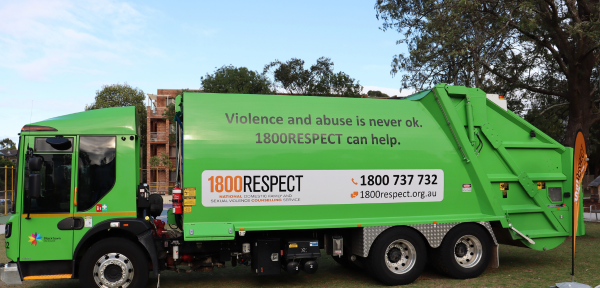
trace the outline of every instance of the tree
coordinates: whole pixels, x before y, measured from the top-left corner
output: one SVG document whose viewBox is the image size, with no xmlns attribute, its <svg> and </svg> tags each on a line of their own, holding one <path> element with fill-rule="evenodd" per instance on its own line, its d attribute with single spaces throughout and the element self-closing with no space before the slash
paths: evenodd
<svg viewBox="0 0 600 288">
<path fill-rule="evenodd" d="M 390 97 L 387 94 L 377 90 L 369 90 L 367 93 L 368 96 L 375 97 Z"/>
<path fill-rule="evenodd" d="M 168 120 L 174 122 L 175 122 L 175 104 L 173 103 L 169 103 L 163 113 L 163 117 L 161 117 L 165 120 Z M 169 143 L 171 144 L 175 144 L 176 142 L 176 134 L 169 131 Z M 184 90 L 180 91 L 179 92 L 180 95 L 183 91 Z"/>
<path fill-rule="evenodd" d="M 363 87 L 356 81 L 344 72 L 333 73 L 334 64 L 330 58 L 320 57 L 317 62 L 308 69 L 304 69 L 305 61 L 294 57 L 286 62 L 276 60 L 266 65 L 263 70 L 264 75 L 273 69 L 274 82 L 280 84 L 288 93 L 298 95 L 336 96 L 351 97 L 359 97 Z"/>
<path fill-rule="evenodd" d="M 228 93 L 251 94 L 272 94 L 270 87 L 271 83 L 265 75 L 252 71 L 245 67 L 240 67 L 238 68 L 231 65 L 219 68 L 212 74 L 207 74 L 203 77 L 201 77 L 202 89 L 204 92 L 215 93 Z"/>
<path fill-rule="evenodd" d="M 164 120 L 174 121 L 175 117 L 175 104 L 173 103 L 169 103 L 171 104 L 168 104 L 162 115 Z"/>
<path fill-rule="evenodd" d="M 401 54 L 394 56 L 391 73 L 408 72 L 402 79 L 402 85 L 419 89 L 440 82 L 477 87 L 485 91 L 516 95 L 510 98 L 550 98 L 546 101 L 567 109 L 566 129 L 563 144 L 573 145 L 577 129 L 582 129 L 588 144 L 590 127 L 599 121 L 598 104 L 597 84 L 592 85 L 592 75 L 597 71 L 600 58 L 600 2 L 591 0 L 475 0 L 471 1 L 455 0 L 440 1 L 426 0 L 377 0 L 375 7 L 377 18 L 383 21 L 382 30 L 392 29 L 404 35 L 397 43 L 407 45 L 410 52 L 408 56 Z"/>
<path fill-rule="evenodd" d="M 144 104 L 145 96 L 144 92 L 138 88 L 133 88 L 126 83 L 122 84 L 104 85 L 101 90 L 97 90 L 94 103 L 85 106 L 85 111 L 113 107 L 118 107 L 135 106 L 138 117 L 139 125 L 141 133 L 140 138 L 140 146 L 143 147 L 142 152 L 142 168 L 145 168 L 146 148 L 145 150 L 147 140 L 146 129 L 146 120 L 147 116 L 146 107 Z"/>
<path fill-rule="evenodd" d="M 340 71 L 340 72 L 330 75 L 328 81 L 329 87 L 325 87 L 325 89 L 321 90 L 324 93 L 322 95 L 330 96 L 353 97 L 360 97 L 363 87 L 356 81 L 348 75 Z M 314 93 L 318 96 L 320 94 Z"/>
<path fill-rule="evenodd" d="M 0 150 L 16 150 L 16 145 L 10 138 L 6 138 L 0 141 Z"/>
<path fill-rule="evenodd" d="M 150 166 L 153 167 L 159 167 L 163 166 L 170 170 L 173 170 L 173 164 L 170 159 L 168 154 L 161 152 L 161 154 L 150 157 L 149 162 Z"/>
<path fill-rule="evenodd" d="M 126 83 L 122 84 L 104 85 L 101 90 L 96 90 L 95 102 L 89 105 L 86 105 L 85 110 L 91 110 L 104 108 L 117 107 L 136 106 L 136 110 L 140 115 L 146 111 L 144 103 L 145 97 L 146 99 L 144 92 L 138 88 L 133 88 Z"/>
</svg>

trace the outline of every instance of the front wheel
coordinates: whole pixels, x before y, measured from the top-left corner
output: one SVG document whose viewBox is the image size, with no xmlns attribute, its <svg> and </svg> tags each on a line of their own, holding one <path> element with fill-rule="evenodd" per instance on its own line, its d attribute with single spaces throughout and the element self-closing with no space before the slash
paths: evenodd
<svg viewBox="0 0 600 288">
<path fill-rule="evenodd" d="M 440 247 L 433 250 L 432 257 L 433 263 L 436 268 L 451 277 L 462 279 L 473 278 L 478 276 L 485 271 L 489 263 L 491 254 L 491 243 L 490 236 L 481 225 L 472 223 L 467 223 L 456 226 L 447 233 Z"/>
<path fill-rule="evenodd" d="M 402 285 L 411 283 L 418 278 L 424 269 L 427 257 L 425 244 L 419 234 L 410 228 L 404 227 L 394 227 L 385 231 L 376 239 L 371 248 L 367 261 L 370 274 L 379 281 L 387 285 Z"/>
<path fill-rule="evenodd" d="M 147 257 L 143 250 L 139 248 L 136 244 L 128 240 L 121 238 L 110 238 L 100 241 L 91 246 L 82 258 L 79 270 L 80 283 L 82 287 L 138 288 L 145 287 L 147 283 L 149 270 Z"/>
</svg>

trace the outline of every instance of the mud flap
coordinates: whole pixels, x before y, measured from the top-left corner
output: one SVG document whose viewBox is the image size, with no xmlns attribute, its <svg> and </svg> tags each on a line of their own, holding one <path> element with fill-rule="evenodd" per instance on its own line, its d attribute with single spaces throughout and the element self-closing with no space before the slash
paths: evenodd
<svg viewBox="0 0 600 288">
<path fill-rule="evenodd" d="M 488 265 L 489 268 L 499 268 L 499 245 L 497 244 L 492 247 L 492 252 L 489 264 Z"/>
<path fill-rule="evenodd" d="M 158 262 L 156 249 L 153 240 L 152 230 L 148 230 L 138 235 L 138 239 L 139 241 L 146 249 L 151 258 L 153 270 L 153 274 L 154 276 L 158 276 L 159 275 L 158 270 Z"/>
</svg>

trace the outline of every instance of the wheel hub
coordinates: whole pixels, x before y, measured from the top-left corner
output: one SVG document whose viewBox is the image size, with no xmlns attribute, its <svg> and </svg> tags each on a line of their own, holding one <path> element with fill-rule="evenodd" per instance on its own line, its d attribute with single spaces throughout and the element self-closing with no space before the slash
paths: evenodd
<svg viewBox="0 0 600 288">
<path fill-rule="evenodd" d="M 123 272 L 121 267 L 117 265 L 111 264 L 106 267 L 105 271 L 105 278 L 110 282 L 115 282 L 122 278 L 122 276 Z"/>
<path fill-rule="evenodd" d="M 402 255 L 402 251 L 399 249 L 395 247 L 391 249 L 390 250 L 387 254 L 388 260 L 393 263 L 400 261 Z"/>
<path fill-rule="evenodd" d="M 108 253 L 97 260 L 93 270 L 94 279 L 98 286 L 104 288 L 115 288 L 120 287 L 124 288 L 128 287 L 133 279 L 134 273 L 133 266 L 130 260 L 124 255 L 117 253 Z"/>
<path fill-rule="evenodd" d="M 482 245 L 479 239 L 471 235 L 465 235 L 458 239 L 455 245 L 454 250 L 454 257 L 456 261 L 461 267 L 466 268 L 470 268 L 476 266 L 480 261 L 482 259 L 483 251 Z"/>
<path fill-rule="evenodd" d="M 412 244 L 408 241 L 403 239 L 398 239 L 400 240 L 393 241 L 387 248 L 385 252 L 385 263 L 388 269 L 392 272 L 396 274 L 402 274 L 406 273 L 412 269 L 416 262 L 416 250 Z"/>
<path fill-rule="evenodd" d="M 464 243 L 460 243 L 456 245 L 455 249 L 455 253 L 457 257 L 463 257 L 467 254 L 468 250 L 468 248 Z"/>
</svg>

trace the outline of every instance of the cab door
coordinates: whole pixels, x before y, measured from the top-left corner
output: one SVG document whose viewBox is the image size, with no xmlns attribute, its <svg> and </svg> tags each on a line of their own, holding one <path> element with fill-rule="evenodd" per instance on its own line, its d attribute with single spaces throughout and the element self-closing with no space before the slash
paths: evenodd
<svg viewBox="0 0 600 288">
<path fill-rule="evenodd" d="M 57 150 L 45 142 L 48 137 L 27 136 L 25 146 L 31 152 L 33 157 L 43 157 L 42 169 L 38 172 L 30 172 L 28 165 L 29 155 L 24 163 L 25 167 L 23 196 L 20 236 L 20 261 L 68 260 L 72 260 L 73 234 L 74 230 L 83 225 L 83 220 L 74 218 L 74 190 L 77 171 L 75 164 L 76 156 L 72 151 L 77 151 L 75 146 L 77 142 L 75 136 L 65 136 L 71 143 L 71 148 L 64 150 Z M 37 200 L 29 198 L 28 177 L 30 173 L 39 173 L 41 179 L 40 196 Z"/>
</svg>

